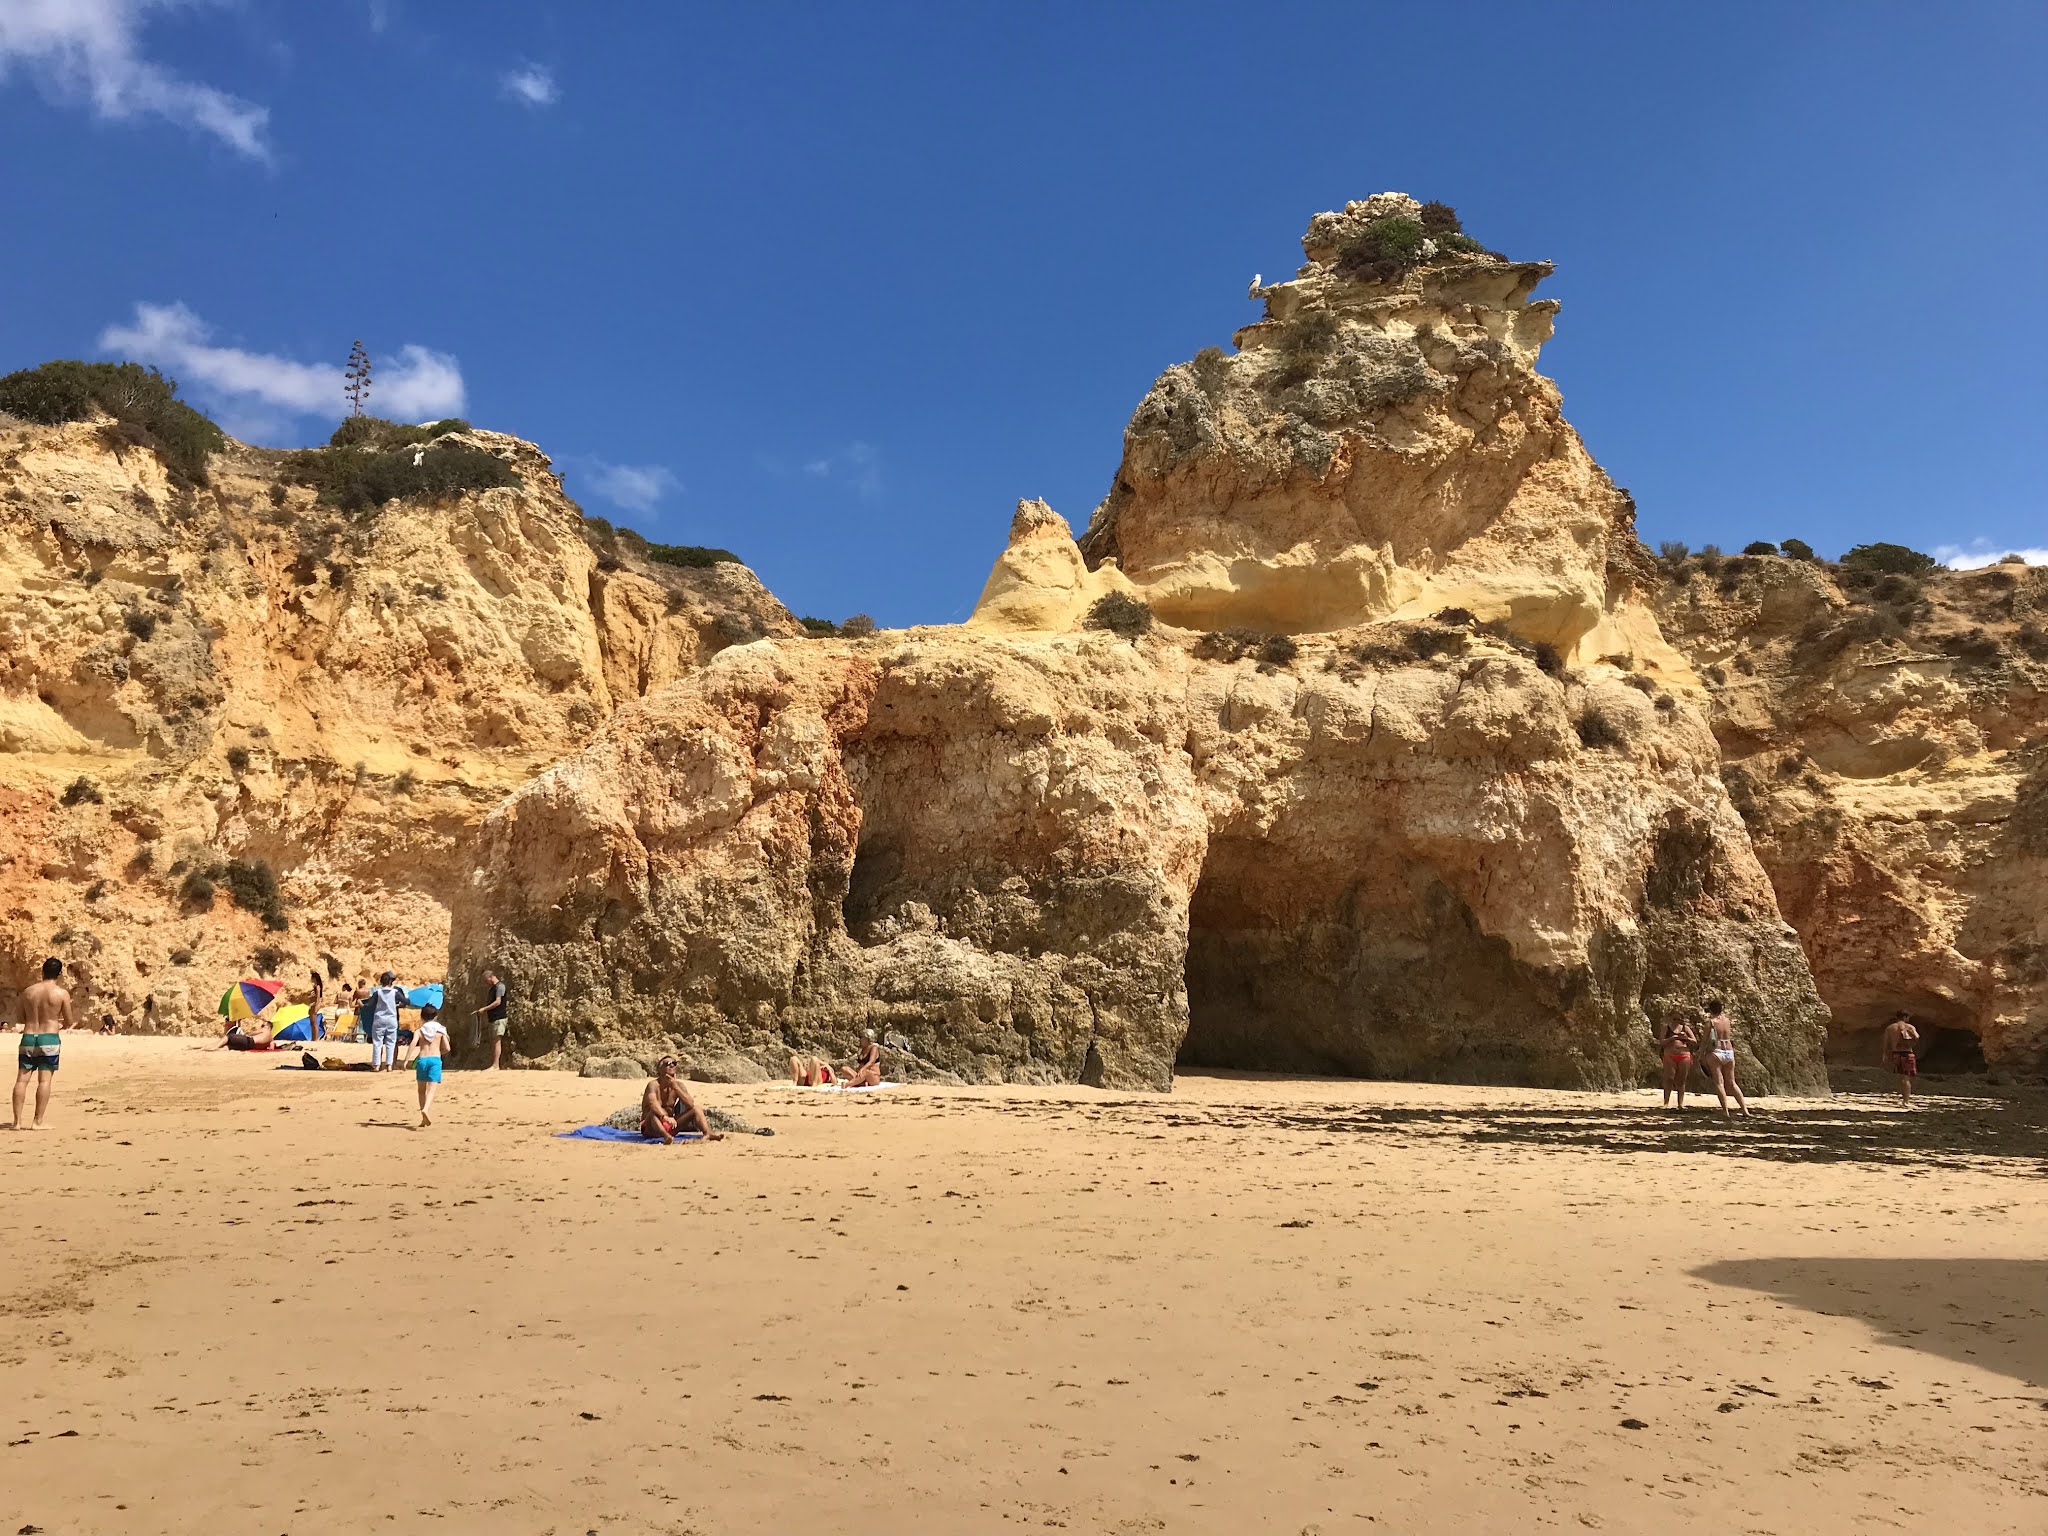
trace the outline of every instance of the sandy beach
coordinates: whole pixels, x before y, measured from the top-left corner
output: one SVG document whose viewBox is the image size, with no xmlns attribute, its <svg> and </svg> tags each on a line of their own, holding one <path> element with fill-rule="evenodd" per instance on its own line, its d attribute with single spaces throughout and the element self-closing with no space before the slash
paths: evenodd
<svg viewBox="0 0 2048 1536">
<path fill-rule="evenodd" d="M 415 1132 L 411 1075 L 304 1073 L 198 1041 L 67 1036 L 51 1129 L 0 1137 L 10 1214 L 1 1338 L 9 1528 L 88 1533 L 931 1531 L 1526 1530 L 2038 1532 L 2048 1518 L 2048 1264 L 2041 1255 L 2048 1139 L 2038 1101 L 1938 1096 L 1905 1116 L 1873 1094 L 1766 1103 L 1754 1124 L 1722 1127 L 1709 1105 L 1675 1124 L 1648 1093 L 1601 1095 L 1235 1077 L 1184 1078 L 1172 1095 L 908 1088 L 855 1098 L 776 1086 L 704 1088 L 706 1100 L 777 1132 L 670 1150 L 554 1139 L 634 1099 L 636 1084 L 534 1072 L 450 1073 L 431 1132 Z"/>
</svg>

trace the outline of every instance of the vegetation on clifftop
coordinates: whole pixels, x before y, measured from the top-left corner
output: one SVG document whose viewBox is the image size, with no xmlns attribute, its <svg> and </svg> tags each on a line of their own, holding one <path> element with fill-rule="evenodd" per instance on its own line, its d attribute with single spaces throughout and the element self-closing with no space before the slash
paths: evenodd
<svg viewBox="0 0 2048 1536">
<path fill-rule="evenodd" d="M 423 448 L 415 444 L 386 448 L 344 446 L 301 450 L 286 456 L 283 477 L 293 483 L 316 488 L 319 502 L 348 511 L 366 511 L 396 499 L 435 499 L 521 483 L 513 465 L 484 449 L 462 443 L 435 442 Z"/>
<path fill-rule="evenodd" d="M 103 414 L 115 419 L 108 431 L 112 447 L 134 446 L 155 452 L 173 478 L 182 484 L 205 485 L 208 457 L 225 445 L 225 435 L 210 419 L 177 398 L 177 381 L 141 364 L 57 360 L 0 377 L 0 411 L 46 426 L 81 421 Z"/>
</svg>

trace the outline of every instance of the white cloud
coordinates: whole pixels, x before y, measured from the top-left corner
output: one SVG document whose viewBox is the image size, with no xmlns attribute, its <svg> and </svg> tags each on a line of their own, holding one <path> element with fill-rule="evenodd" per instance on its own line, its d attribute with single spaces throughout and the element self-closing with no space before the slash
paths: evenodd
<svg viewBox="0 0 2048 1536">
<path fill-rule="evenodd" d="M 1997 563 L 2008 553 L 2020 554 L 2030 565 L 2048 565 L 2048 548 L 2032 547 L 2015 548 L 2011 545 L 1995 544 L 1980 538 L 1967 545 L 1938 545 L 1933 552 L 1937 560 L 1954 569 L 1979 569 Z"/>
<path fill-rule="evenodd" d="M 680 482 L 665 466 L 616 464 L 594 458 L 581 461 L 586 465 L 592 493 L 616 506 L 642 514 L 652 513 L 658 501 L 681 490 Z"/>
<path fill-rule="evenodd" d="M 882 495 L 883 485 L 879 452 L 871 444 L 856 440 L 837 452 L 795 463 L 769 456 L 761 456 L 758 461 L 769 473 L 781 478 L 799 475 L 848 486 L 863 500 L 877 500 Z"/>
<path fill-rule="evenodd" d="M 203 84 L 184 79 L 141 56 L 140 35 L 145 12 L 166 7 L 172 0 L 0 0 L 0 80 L 16 65 L 60 98 L 83 99 L 100 118 L 124 121 L 153 116 L 214 136 L 247 157 L 267 161 L 268 109 Z"/>
<path fill-rule="evenodd" d="M 134 324 L 109 326 L 98 339 L 103 352 L 162 367 L 193 393 L 233 413 L 233 419 L 267 432 L 278 430 L 284 419 L 305 416 L 338 417 L 346 411 L 342 365 L 311 364 L 273 355 L 211 344 L 209 327 L 185 305 L 136 304 Z M 369 407 L 376 415 L 417 422 L 460 413 L 466 396 L 459 364 L 453 356 L 408 343 L 391 359 L 373 355 L 374 372 Z"/>
<path fill-rule="evenodd" d="M 541 65 L 524 65 L 501 76 L 501 88 L 508 97 L 530 108 L 540 108 L 552 106 L 559 100 L 560 92 L 551 70 Z"/>
</svg>

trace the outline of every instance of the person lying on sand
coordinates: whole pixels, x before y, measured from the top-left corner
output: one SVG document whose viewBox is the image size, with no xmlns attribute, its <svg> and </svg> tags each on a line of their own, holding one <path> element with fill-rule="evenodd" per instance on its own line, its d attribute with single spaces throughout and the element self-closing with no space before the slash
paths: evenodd
<svg viewBox="0 0 2048 1536">
<path fill-rule="evenodd" d="M 1663 1107 L 1670 1108 L 1673 1092 L 1677 1097 L 1677 1108 L 1682 1111 L 1688 1078 L 1692 1065 L 1692 1052 L 1697 1040 L 1697 1034 L 1682 1014 L 1675 1012 L 1668 1016 L 1659 1040 L 1662 1068 Z"/>
<path fill-rule="evenodd" d="M 1910 1107 L 1913 1080 L 1917 1073 L 1917 1044 L 1920 1037 L 1907 1012 L 1903 1010 L 1894 1013 L 1885 1030 L 1882 1041 L 1887 1068 L 1896 1074 L 1902 1106 Z"/>
<path fill-rule="evenodd" d="M 792 1080 L 797 1086 L 812 1087 L 837 1085 L 850 1088 L 879 1086 L 882 1081 L 880 1047 L 871 1031 L 864 1031 L 864 1043 L 856 1060 L 837 1068 L 821 1057 L 793 1055 L 789 1058 Z"/>
<path fill-rule="evenodd" d="M 269 1024 L 259 1022 L 251 1029 L 245 1030 L 241 1021 L 233 1021 L 227 1025 L 223 1042 L 219 1048 L 233 1050 L 253 1050 L 266 1048 L 272 1044 L 274 1031 Z"/>
<path fill-rule="evenodd" d="M 808 1087 L 827 1086 L 837 1083 L 837 1075 L 830 1063 L 819 1057 L 793 1055 L 788 1058 L 793 1081 L 798 1086 Z"/>
<path fill-rule="evenodd" d="M 666 1143 L 673 1143 L 679 1130 L 693 1127 L 708 1141 L 722 1139 L 723 1132 L 714 1131 L 679 1075 L 676 1059 L 665 1055 L 657 1064 L 656 1076 L 645 1085 L 641 1107 L 641 1135 L 648 1137 L 658 1136 Z"/>
</svg>

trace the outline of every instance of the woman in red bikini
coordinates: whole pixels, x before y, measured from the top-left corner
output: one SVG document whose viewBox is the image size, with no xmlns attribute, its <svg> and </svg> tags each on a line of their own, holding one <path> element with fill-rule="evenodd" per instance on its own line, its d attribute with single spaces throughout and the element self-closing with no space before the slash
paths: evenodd
<svg viewBox="0 0 2048 1536">
<path fill-rule="evenodd" d="M 1697 1040 L 1697 1034 L 1682 1013 L 1669 1014 L 1659 1041 L 1662 1065 L 1663 1107 L 1670 1108 L 1674 1091 L 1677 1097 L 1677 1108 L 1682 1112 L 1688 1077 L 1692 1066 L 1692 1052 Z"/>
</svg>

